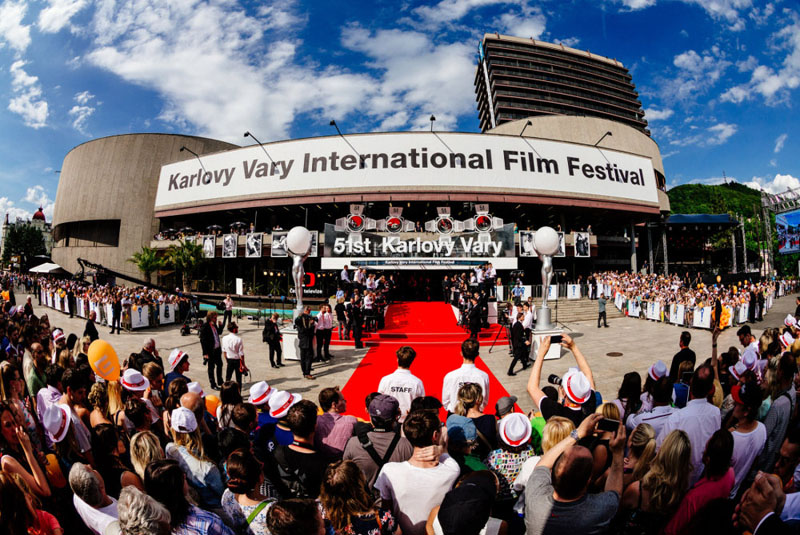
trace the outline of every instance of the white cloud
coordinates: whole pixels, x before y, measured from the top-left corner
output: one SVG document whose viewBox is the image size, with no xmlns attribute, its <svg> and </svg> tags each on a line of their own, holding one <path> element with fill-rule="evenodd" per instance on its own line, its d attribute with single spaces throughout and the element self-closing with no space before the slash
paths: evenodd
<svg viewBox="0 0 800 535">
<path fill-rule="evenodd" d="M 725 57 L 724 52 L 714 45 L 710 50 L 699 53 L 694 50 L 689 50 L 677 55 L 673 59 L 673 64 L 677 71 L 674 75 L 662 81 L 660 92 L 663 99 L 667 101 L 689 102 L 694 101 L 697 97 L 706 93 L 716 83 L 731 64 Z"/>
<path fill-rule="evenodd" d="M 576 47 L 580 42 L 580 38 L 576 37 L 567 37 L 569 38 L 561 39 L 556 39 L 555 42 L 558 43 L 565 45 L 563 46 L 572 47 Z"/>
<path fill-rule="evenodd" d="M 788 137 L 788 133 L 783 133 L 776 139 L 773 153 L 778 154 L 782 150 L 786 141 Z"/>
<path fill-rule="evenodd" d="M 776 158 L 775 160 L 774 158 L 769 161 L 769 165 L 772 167 L 777 167 L 778 164 Z"/>
<path fill-rule="evenodd" d="M 9 70 L 12 77 L 11 85 L 14 96 L 9 102 L 8 109 L 22 117 L 25 124 L 36 129 L 46 126 L 48 111 L 48 102 L 42 98 L 42 91 L 38 82 L 38 77 L 27 74 L 23 68 L 26 64 L 23 60 L 13 62 Z"/>
<path fill-rule="evenodd" d="M 769 18 L 775 11 L 774 4 L 769 3 L 762 9 L 757 8 L 759 7 L 754 7 L 749 16 L 757 25 L 761 25 L 766 24 Z"/>
<path fill-rule="evenodd" d="M 800 86 L 800 15 L 794 12 L 788 12 L 791 22 L 770 36 L 772 52 L 786 51 L 786 55 L 779 67 L 760 65 L 749 60 L 747 66 L 752 72 L 748 82 L 730 87 L 720 97 L 723 102 L 740 103 L 760 95 L 768 105 L 786 104 L 790 103 L 790 92 Z"/>
<path fill-rule="evenodd" d="M 442 0 L 438 3 L 431 6 L 421 6 L 412 10 L 422 21 L 424 25 L 433 27 L 456 22 L 466 16 L 470 11 L 496 5 L 521 4 L 526 4 L 525 0 Z"/>
<path fill-rule="evenodd" d="M 737 62 L 736 61 L 736 66 L 739 72 L 743 72 L 752 71 L 758 64 L 758 59 L 751 55 L 747 59 Z"/>
<path fill-rule="evenodd" d="M 670 140 L 671 145 L 684 146 L 697 146 L 702 147 L 722 145 L 739 130 L 737 124 L 723 123 L 718 123 L 701 130 L 701 129 L 695 126 L 689 127 L 695 134 L 682 138 L 674 138 Z"/>
<path fill-rule="evenodd" d="M 649 121 L 665 120 L 672 116 L 675 112 L 671 109 L 665 109 L 649 108 L 645 110 L 645 118 Z"/>
<path fill-rule="evenodd" d="M 656 4 L 656 0 L 618 0 L 624 7 L 630 10 L 638 10 L 650 7 Z"/>
<path fill-rule="evenodd" d="M 88 105 L 95 97 L 88 90 L 78 93 L 73 97 L 76 104 L 69 110 L 68 115 L 73 119 L 72 127 L 84 135 L 89 135 L 86 128 L 89 117 L 93 114 L 96 108 Z"/>
<path fill-rule="evenodd" d="M 40 30 L 44 33 L 55 33 L 59 31 L 70 24 L 71 19 L 87 5 L 87 0 L 48 0 L 48 6 L 40 11 L 37 24 Z"/>
<path fill-rule="evenodd" d="M 499 19 L 499 26 L 505 34 L 520 37 L 538 39 L 544 34 L 546 27 L 546 17 L 539 11 L 524 10 L 519 13 L 508 12 L 501 15 Z"/>
<path fill-rule="evenodd" d="M 14 222 L 18 218 L 25 220 L 26 219 L 30 219 L 32 215 L 32 211 L 17 206 L 14 201 L 5 196 L 0 197 L 0 215 L 5 221 L 5 215 L 7 214 L 10 222 Z"/>
<path fill-rule="evenodd" d="M 754 177 L 749 181 L 743 183 L 752 188 L 766 191 L 769 193 L 776 194 L 784 192 L 790 189 L 795 189 L 800 187 L 800 179 L 788 174 L 783 174 L 777 173 L 772 179 L 760 177 Z"/>
<path fill-rule="evenodd" d="M 0 49 L 5 43 L 18 52 L 22 52 L 27 48 L 31 41 L 29 25 L 21 24 L 27 10 L 26 2 L 20 1 L 5 0 L 0 6 Z"/>
<path fill-rule="evenodd" d="M 35 185 L 26 189 L 26 195 L 17 202 L 10 199 L 6 196 L 0 198 L 0 217 L 4 218 L 5 214 L 9 214 L 9 220 L 13 222 L 18 218 L 24 219 L 30 219 L 35 211 L 41 206 L 48 221 L 52 221 L 54 205 L 54 202 L 46 192 L 44 187 L 40 185 Z M 30 205 L 28 208 L 20 205 Z"/>
</svg>

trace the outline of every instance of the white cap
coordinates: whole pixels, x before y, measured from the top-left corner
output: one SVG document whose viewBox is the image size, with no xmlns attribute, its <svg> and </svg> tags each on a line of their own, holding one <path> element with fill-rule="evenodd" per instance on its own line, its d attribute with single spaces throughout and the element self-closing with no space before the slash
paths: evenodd
<svg viewBox="0 0 800 535">
<path fill-rule="evenodd" d="M 743 373 L 747 371 L 748 368 L 746 366 L 742 361 L 738 361 L 734 366 L 729 366 L 729 371 L 734 378 L 739 381 Z"/>
<path fill-rule="evenodd" d="M 120 381 L 121 385 L 126 389 L 132 391 L 143 391 L 150 387 L 150 381 L 138 371 L 134 369 L 126 369 Z"/>
<path fill-rule="evenodd" d="M 585 375 L 580 370 L 570 370 L 563 376 L 561 385 L 563 388 L 567 397 L 573 402 L 581 405 L 587 401 L 591 394 L 591 387 L 589 382 Z"/>
<path fill-rule="evenodd" d="M 272 395 L 275 393 L 275 389 L 269 386 L 266 381 L 261 381 L 252 385 L 249 390 L 249 403 L 258 406 L 267 403 Z"/>
<path fill-rule="evenodd" d="M 668 371 L 666 365 L 662 360 L 659 360 L 651 366 L 648 371 L 649 376 L 654 380 L 657 381 L 661 378 L 667 375 Z"/>
<path fill-rule="evenodd" d="M 197 421 L 193 412 L 185 407 L 180 407 L 173 410 L 171 414 L 171 427 L 174 431 L 184 433 L 193 433 L 197 428 Z"/>
<path fill-rule="evenodd" d="M 779 338 L 780 341 L 783 347 L 786 348 L 790 347 L 794 342 L 795 339 L 793 338 L 789 332 L 784 332 Z"/>
<path fill-rule="evenodd" d="M 787 327 L 794 328 L 792 327 L 797 327 L 798 323 L 797 319 L 792 315 L 791 314 L 787 314 L 786 318 L 785 318 L 784 323 Z"/>
<path fill-rule="evenodd" d="M 196 393 L 197 394 L 201 397 L 205 396 L 202 386 L 197 382 L 191 382 L 187 384 L 188 392 Z"/>
<path fill-rule="evenodd" d="M 176 348 L 173 349 L 168 358 L 168 362 L 171 370 L 175 371 L 174 370 L 180 362 L 188 354 Z"/>
<path fill-rule="evenodd" d="M 530 420 L 524 414 L 514 412 L 503 417 L 500 421 L 498 430 L 502 441 L 508 445 L 514 447 L 527 443 L 531 436 L 532 430 Z"/>
<path fill-rule="evenodd" d="M 747 369 L 751 370 L 755 368 L 757 360 L 757 355 L 754 350 L 748 347 L 742 356 L 741 361 Z"/>
<path fill-rule="evenodd" d="M 47 431 L 49 436 L 53 442 L 57 443 L 63 440 L 66 436 L 69 429 L 70 419 L 69 408 L 64 405 L 55 403 L 48 406 L 43 415 L 43 425 Z"/>
<path fill-rule="evenodd" d="M 293 394 L 287 391 L 276 391 L 270 396 L 269 401 L 270 410 L 269 413 L 273 418 L 280 419 L 286 416 L 291 406 L 302 400 L 302 396 L 299 394 Z"/>
</svg>

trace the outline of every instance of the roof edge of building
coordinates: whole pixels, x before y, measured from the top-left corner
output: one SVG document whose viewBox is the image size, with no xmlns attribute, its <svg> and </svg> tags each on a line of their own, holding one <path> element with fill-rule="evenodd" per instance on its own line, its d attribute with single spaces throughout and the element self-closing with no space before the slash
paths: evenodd
<svg viewBox="0 0 800 535">
<path fill-rule="evenodd" d="M 202 136 L 198 136 L 186 134 L 158 132 L 129 132 L 131 133 L 117 134 L 90 139 L 75 146 L 68 151 L 64 157 L 84 145 L 113 138 L 129 136 L 154 136 L 177 137 L 188 138 L 227 144 L 232 146 L 241 148 L 241 145 L 237 145 L 226 141 Z"/>
<path fill-rule="evenodd" d="M 601 61 L 621 68 L 625 68 L 622 62 L 617 60 L 589 52 L 588 50 L 581 50 L 561 44 L 551 43 L 544 41 L 531 38 L 525 38 L 495 33 L 485 33 L 483 39 L 485 41 L 487 37 L 489 38 L 505 40 L 513 42 L 528 44 L 532 44 L 546 48 L 550 48 L 555 50 L 559 50 L 579 56 L 588 57 L 594 60 Z"/>
</svg>

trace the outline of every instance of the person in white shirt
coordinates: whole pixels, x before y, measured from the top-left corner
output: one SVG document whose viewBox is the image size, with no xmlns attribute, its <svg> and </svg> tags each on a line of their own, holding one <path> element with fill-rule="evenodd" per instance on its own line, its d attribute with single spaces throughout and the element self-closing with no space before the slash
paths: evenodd
<svg viewBox="0 0 800 535">
<path fill-rule="evenodd" d="M 425 390 L 422 381 L 410 372 L 410 367 L 416 357 L 416 353 L 414 349 L 408 346 L 403 346 L 397 350 L 396 354 L 398 362 L 398 368 L 392 373 L 383 377 L 380 381 L 377 391 L 382 394 L 388 395 L 398 400 L 400 411 L 400 421 L 403 422 L 407 415 L 412 401 L 416 398 L 425 396 Z"/>
<path fill-rule="evenodd" d="M 762 452 L 767 439 L 766 425 L 756 420 L 762 401 L 762 391 L 758 384 L 754 382 L 734 385 L 730 392 L 735 402 L 732 414 L 735 423 L 730 429 L 734 442 L 734 447 L 731 463 L 735 476 L 735 482 L 729 498 L 734 499 L 742 483 L 750 470 L 753 462 Z"/>
<path fill-rule="evenodd" d="M 242 371 L 246 368 L 244 358 L 243 344 L 242 340 L 238 335 L 238 325 L 234 322 L 230 322 L 228 328 L 230 332 L 222 338 L 221 343 L 222 354 L 227 364 L 226 369 L 226 381 L 230 381 L 235 371 L 237 381 L 240 387 L 242 386 Z"/>
<path fill-rule="evenodd" d="M 316 318 L 316 337 L 317 345 L 315 361 L 328 361 L 332 356 L 330 352 L 330 343 L 332 336 L 333 318 L 330 307 L 326 304 L 320 305 L 320 311 Z"/>
<path fill-rule="evenodd" d="M 631 431 L 636 428 L 639 424 L 646 423 L 652 426 L 657 437 L 671 415 L 677 409 L 671 406 L 673 389 L 673 384 L 669 381 L 669 377 L 666 374 L 656 382 L 652 388 L 652 408 L 648 410 L 644 410 L 636 414 L 629 415 L 626 421 L 626 427 Z"/>
<path fill-rule="evenodd" d="M 78 462 L 70 468 L 68 477 L 70 487 L 73 493 L 73 503 L 76 511 L 87 527 L 95 534 L 102 535 L 109 524 L 118 519 L 117 506 L 117 501 L 106 494 L 104 482 L 100 474 L 88 465 Z"/>
<path fill-rule="evenodd" d="M 414 454 L 408 461 L 387 463 L 382 468 L 375 482 L 375 489 L 379 491 L 383 508 L 393 512 L 404 535 L 425 535 L 428 516 L 433 508 L 440 505 L 445 495 L 453 486 L 460 474 L 459 464 L 445 452 L 436 460 L 418 460 L 423 449 L 440 444 L 442 436 L 441 423 L 433 411 L 415 411 L 408 416 L 403 425 L 404 435 L 414 448 Z"/>
<path fill-rule="evenodd" d="M 526 330 L 531 329 L 533 325 L 534 317 L 533 309 L 529 304 L 525 303 L 523 306 L 524 313 L 523 326 Z"/>
<path fill-rule="evenodd" d="M 691 460 L 693 468 L 690 478 L 689 485 L 693 485 L 699 480 L 704 468 L 702 459 L 705 446 L 712 434 L 721 427 L 721 417 L 719 409 L 707 401 L 707 397 L 713 393 L 714 385 L 714 369 L 709 365 L 702 365 L 696 369 L 690 383 L 690 400 L 685 407 L 672 413 L 668 418 L 657 437 L 659 447 L 670 432 L 677 429 L 685 431 L 689 437 L 692 448 L 692 456 Z"/>
<path fill-rule="evenodd" d="M 461 346 L 461 351 L 463 359 L 463 363 L 461 367 L 446 374 L 443 381 L 442 394 L 442 403 L 448 412 L 454 412 L 456 404 L 458 400 L 458 391 L 461 386 L 466 383 L 476 383 L 481 387 L 483 395 L 483 401 L 482 405 L 479 409 L 483 411 L 489 399 L 489 377 L 487 373 L 477 368 L 475 362 L 479 355 L 479 342 L 474 339 L 466 339 Z"/>
</svg>

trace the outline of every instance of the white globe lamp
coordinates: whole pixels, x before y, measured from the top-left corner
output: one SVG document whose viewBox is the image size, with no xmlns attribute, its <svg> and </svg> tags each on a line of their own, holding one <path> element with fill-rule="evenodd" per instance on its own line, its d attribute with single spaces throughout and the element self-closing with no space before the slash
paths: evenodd
<svg viewBox="0 0 800 535">
<path fill-rule="evenodd" d="M 311 245 L 311 235 L 309 230 L 301 226 L 294 227 L 288 232 L 286 240 L 287 248 L 288 252 L 294 256 L 305 256 L 309 250 Z"/>
<path fill-rule="evenodd" d="M 559 235 L 553 228 L 545 226 L 536 230 L 534 237 L 534 246 L 537 252 L 542 255 L 549 255 L 551 256 L 558 252 L 559 248 Z"/>
</svg>

